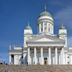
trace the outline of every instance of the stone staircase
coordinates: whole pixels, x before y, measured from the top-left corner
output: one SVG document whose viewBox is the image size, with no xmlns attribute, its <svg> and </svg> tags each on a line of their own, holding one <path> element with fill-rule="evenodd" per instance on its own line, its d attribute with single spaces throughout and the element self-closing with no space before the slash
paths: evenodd
<svg viewBox="0 0 72 72">
<path fill-rule="evenodd" d="M 0 65 L 0 72 L 72 72 L 72 65 Z"/>
</svg>

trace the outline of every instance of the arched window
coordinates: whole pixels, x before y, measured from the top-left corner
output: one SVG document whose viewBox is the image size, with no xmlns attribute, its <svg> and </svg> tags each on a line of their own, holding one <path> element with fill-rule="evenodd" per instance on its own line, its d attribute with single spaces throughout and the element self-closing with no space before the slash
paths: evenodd
<svg viewBox="0 0 72 72">
<path fill-rule="evenodd" d="M 48 32 L 50 32 L 50 23 L 48 26 Z"/>
<path fill-rule="evenodd" d="M 46 33 L 47 29 L 47 22 L 45 22 L 44 25 L 44 30 Z"/>
<path fill-rule="evenodd" d="M 43 24 L 41 24 L 41 32 L 43 32 Z"/>
</svg>

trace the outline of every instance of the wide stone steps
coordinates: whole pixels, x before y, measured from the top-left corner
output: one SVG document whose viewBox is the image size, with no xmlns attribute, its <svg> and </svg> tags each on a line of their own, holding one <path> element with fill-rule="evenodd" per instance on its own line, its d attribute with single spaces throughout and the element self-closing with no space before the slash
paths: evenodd
<svg viewBox="0 0 72 72">
<path fill-rule="evenodd" d="M 72 72 L 72 65 L 0 65 L 0 72 Z"/>
</svg>

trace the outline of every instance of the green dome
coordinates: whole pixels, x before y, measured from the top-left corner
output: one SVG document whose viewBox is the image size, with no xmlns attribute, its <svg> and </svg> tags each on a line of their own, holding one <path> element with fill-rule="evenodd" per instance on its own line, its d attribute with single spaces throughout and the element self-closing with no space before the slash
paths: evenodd
<svg viewBox="0 0 72 72">
<path fill-rule="evenodd" d="M 28 24 L 26 27 L 26 29 L 32 29 L 29 23 Z"/>
<path fill-rule="evenodd" d="M 39 15 L 42 16 L 47 16 L 52 17 L 52 16 L 49 12 L 45 11 L 44 11 Z"/>
<path fill-rule="evenodd" d="M 62 24 L 60 27 L 60 29 L 65 29 L 65 26 Z"/>
<path fill-rule="evenodd" d="M 27 27 L 26 25 L 26 29 L 30 29 L 32 28 L 28 25 Z"/>
</svg>

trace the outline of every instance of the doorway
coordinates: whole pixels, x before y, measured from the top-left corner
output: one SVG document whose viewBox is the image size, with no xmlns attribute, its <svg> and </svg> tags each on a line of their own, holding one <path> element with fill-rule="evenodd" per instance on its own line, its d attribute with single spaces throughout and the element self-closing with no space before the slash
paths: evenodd
<svg viewBox="0 0 72 72">
<path fill-rule="evenodd" d="M 47 58 L 44 58 L 44 64 L 47 65 Z"/>
</svg>

